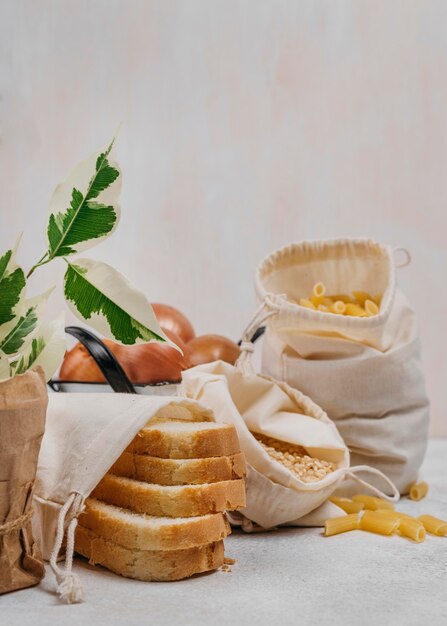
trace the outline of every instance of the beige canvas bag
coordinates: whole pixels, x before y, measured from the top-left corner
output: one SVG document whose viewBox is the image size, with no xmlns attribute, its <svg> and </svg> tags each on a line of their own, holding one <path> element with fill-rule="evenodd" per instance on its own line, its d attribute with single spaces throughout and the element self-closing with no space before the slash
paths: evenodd
<svg viewBox="0 0 447 626">
<path fill-rule="evenodd" d="M 181 393 L 212 410 L 217 422 L 232 423 L 237 429 L 241 448 L 245 454 L 248 468 L 246 483 L 247 506 L 237 514 L 230 517 L 232 521 L 241 524 L 245 531 L 254 531 L 253 522 L 264 530 L 281 525 L 323 525 L 325 519 L 345 514 L 339 508 L 327 503 L 320 511 L 316 511 L 348 476 L 381 497 L 394 501 L 400 498 L 397 490 L 387 478 L 375 470 L 367 467 L 360 467 L 350 471 L 348 449 L 336 428 L 325 412 L 308 397 L 284 383 L 280 383 L 268 377 L 254 374 L 250 358 L 255 346 L 247 340 L 265 317 L 262 308 L 244 334 L 244 340 L 241 345 L 241 356 L 236 366 L 220 361 L 198 366 L 183 372 L 182 377 Z M 304 447 L 310 455 L 322 460 L 331 461 L 335 466 L 335 470 L 317 482 L 304 482 L 291 473 L 284 465 L 270 457 L 252 433 L 256 433 Z M 385 495 L 382 491 L 369 485 L 356 474 L 367 472 L 380 475 L 382 483 L 392 496 Z M 314 510 L 314 515 L 306 518 Z"/>
<path fill-rule="evenodd" d="M 142 427 L 156 417 L 166 417 L 198 421 L 215 421 L 211 411 L 204 409 L 196 402 L 182 398 L 127 394 L 89 393 L 50 394 L 45 431 L 39 457 L 34 496 L 33 533 L 40 546 L 44 559 L 49 561 L 58 583 L 57 590 L 62 600 L 71 603 L 79 602 L 84 598 L 79 578 L 72 570 L 74 535 L 78 515 L 82 512 L 86 498 Z M 66 542 L 65 566 L 58 565 L 59 551 Z"/>
<path fill-rule="evenodd" d="M 429 407 L 421 364 L 418 331 L 415 313 L 403 293 L 396 287 L 396 250 L 365 239 L 342 239 L 293 244 L 269 255 L 259 266 L 255 281 L 257 294 L 265 309 L 271 313 L 263 346 L 262 371 L 299 389 L 322 407 L 335 423 L 351 452 L 351 465 L 368 464 L 381 470 L 405 493 L 410 483 L 416 480 L 426 449 L 428 433 Z M 347 293 L 358 290 L 384 294 L 379 314 L 367 319 L 330 314 L 304 308 L 297 303 L 312 292 L 313 284 L 323 281 L 329 293 Z"/>
</svg>

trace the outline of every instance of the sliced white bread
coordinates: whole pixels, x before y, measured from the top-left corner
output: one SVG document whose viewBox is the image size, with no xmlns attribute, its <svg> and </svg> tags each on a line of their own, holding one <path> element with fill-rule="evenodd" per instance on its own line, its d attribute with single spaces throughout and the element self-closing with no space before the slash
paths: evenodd
<svg viewBox="0 0 447 626">
<path fill-rule="evenodd" d="M 241 451 L 235 426 L 227 424 L 220 424 L 213 422 L 198 422 L 171 420 L 153 423 L 140 430 L 138 434 L 127 448 L 127 452 L 150 455 L 155 457 L 177 459 L 215 457 L 233 455 Z"/>
<path fill-rule="evenodd" d="M 78 525 L 76 529 L 75 541 L 76 551 L 89 559 L 90 564 L 99 564 L 120 575 L 145 581 L 170 581 L 179 580 L 199 573 L 215 569 L 223 565 L 224 555 L 224 548 L 223 541 L 197 546 L 181 550 L 168 550 L 160 551 L 129 549 L 101 536 L 90 530 Z"/>
<path fill-rule="evenodd" d="M 205 484 L 184 486 L 163 486 L 140 481 L 129 478 L 119 477 L 112 474 L 106 474 L 90 495 L 95 498 L 104 502 L 129 509 L 135 512 L 161 517 L 166 516 L 175 518 L 199 516 L 231 510 L 235 510 L 246 505 L 244 479 Z"/>
<path fill-rule="evenodd" d="M 240 453 L 228 456 L 193 459 L 164 459 L 147 455 L 133 454 L 125 451 L 108 471 L 113 474 L 161 485 L 193 485 L 240 479 L 246 477 L 246 466 L 244 454 Z"/>
<path fill-rule="evenodd" d="M 222 540 L 231 532 L 229 524 L 224 514 L 220 513 L 184 518 L 158 517 L 135 513 L 125 509 L 99 501 L 93 498 L 87 498 L 85 511 L 79 516 L 79 524 L 102 536 L 130 549 L 149 550 L 173 550 L 184 549 L 199 545 L 203 545 Z"/>
</svg>

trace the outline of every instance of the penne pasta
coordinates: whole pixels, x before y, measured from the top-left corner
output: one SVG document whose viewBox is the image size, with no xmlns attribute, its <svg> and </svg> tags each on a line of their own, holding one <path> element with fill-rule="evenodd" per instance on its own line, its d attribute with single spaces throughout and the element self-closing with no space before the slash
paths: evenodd
<svg viewBox="0 0 447 626">
<path fill-rule="evenodd" d="M 360 305 L 353 303 L 347 303 L 346 305 L 345 314 L 350 316 L 361 317 L 366 317 L 367 315 L 365 311 Z"/>
<path fill-rule="evenodd" d="M 416 519 L 416 518 L 401 512 L 388 509 L 378 509 L 376 512 L 389 517 L 393 519 L 400 519 L 398 520 L 405 519 Z"/>
<path fill-rule="evenodd" d="M 394 510 L 394 505 L 390 502 L 377 497 L 365 494 L 358 494 L 352 497 L 353 502 L 360 502 L 364 504 L 365 509 L 369 510 L 376 511 L 380 509 Z"/>
<path fill-rule="evenodd" d="M 376 294 L 373 298 L 373 300 L 377 305 L 379 307 L 381 306 L 382 298 L 382 294 Z"/>
<path fill-rule="evenodd" d="M 365 311 L 368 316 L 373 316 L 378 314 L 379 312 L 379 307 L 374 301 L 367 299 L 364 304 Z"/>
<path fill-rule="evenodd" d="M 353 296 L 346 294 L 325 295 L 327 290 L 325 284 L 321 281 L 314 284 L 311 295 L 307 298 L 301 298 L 299 302 L 301 306 L 323 312 L 329 312 L 334 314 L 351 316 L 356 317 L 368 317 L 376 315 L 379 313 L 382 296 L 380 293 L 372 297 L 367 291 L 353 291 Z"/>
<path fill-rule="evenodd" d="M 338 294 L 329 296 L 328 297 L 335 301 L 339 300 L 345 303 L 352 303 L 354 302 L 354 298 L 346 294 Z"/>
<path fill-rule="evenodd" d="M 373 300 L 372 296 L 367 292 L 363 291 L 352 291 L 353 295 L 356 300 L 363 304 L 368 300 Z"/>
<path fill-rule="evenodd" d="M 325 295 L 326 291 L 326 288 L 323 282 L 319 281 L 321 282 L 316 283 L 313 288 L 313 295 L 317 297 L 321 297 Z"/>
<path fill-rule="evenodd" d="M 399 531 L 401 535 L 409 538 L 418 543 L 424 542 L 426 535 L 426 530 L 423 524 L 419 520 L 406 517 L 402 517 L 399 521 Z"/>
<path fill-rule="evenodd" d="M 400 521 L 399 519 L 394 519 L 390 516 L 384 515 L 371 510 L 366 510 L 364 513 L 360 522 L 360 529 L 366 531 L 384 535 L 390 535 L 397 531 L 399 527 Z"/>
<path fill-rule="evenodd" d="M 304 298 L 301 298 L 299 304 L 304 307 L 307 308 L 315 310 L 315 307 L 313 303 L 309 300 Z"/>
<path fill-rule="evenodd" d="M 338 314 L 344 314 L 346 310 L 347 305 L 343 302 L 340 300 L 336 300 L 331 307 L 331 312 Z"/>
<path fill-rule="evenodd" d="M 330 536 L 346 532 L 353 530 L 359 529 L 359 517 L 358 513 L 355 514 L 347 515 L 339 518 L 329 519 L 325 521 L 325 525 L 324 536 Z"/>
<path fill-rule="evenodd" d="M 355 502 L 348 498 L 337 497 L 333 497 L 329 499 L 333 503 L 349 514 L 358 513 L 364 509 L 364 504 L 360 502 Z"/>
<path fill-rule="evenodd" d="M 418 501 L 422 499 L 427 495 L 429 488 L 428 484 L 425 482 L 421 482 L 419 483 L 415 483 L 410 486 L 409 496 L 411 500 Z"/>
<path fill-rule="evenodd" d="M 418 517 L 419 520 L 423 525 L 426 531 L 434 535 L 441 536 L 447 536 L 447 522 L 440 519 L 427 514 L 425 514 Z"/>
</svg>

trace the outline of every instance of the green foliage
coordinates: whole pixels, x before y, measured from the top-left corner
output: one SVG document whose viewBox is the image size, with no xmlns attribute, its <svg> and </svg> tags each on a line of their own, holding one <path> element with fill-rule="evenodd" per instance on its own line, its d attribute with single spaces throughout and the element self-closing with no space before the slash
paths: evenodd
<svg viewBox="0 0 447 626">
<path fill-rule="evenodd" d="M 35 307 L 32 307 L 27 310 L 25 314 L 17 319 L 15 325 L 7 335 L 2 339 L 0 339 L 0 349 L 4 354 L 11 355 L 19 351 L 22 346 L 23 346 L 28 335 L 34 331 L 37 325 L 38 319 Z"/>
<path fill-rule="evenodd" d="M 32 340 L 30 352 L 26 355 L 22 355 L 19 359 L 11 363 L 11 369 L 14 375 L 19 375 L 24 373 L 33 366 L 44 349 L 46 344 L 43 337 L 39 337 Z"/>
<path fill-rule="evenodd" d="M 103 315 L 107 321 L 114 338 L 124 344 L 133 344 L 139 339 L 146 341 L 154 340 L 162 342 L 166 342 L 164 338 L 142 325 L 88 280 L 86 269 L 69 262 L 64 279 L 64 292 L 66 299 L 72 303 L 83 318 L 88 321 L 95 314 Z"/>
<path fill-rule="evenodd" d="M 18 267 L 11 271 L 9 267 L 13 256 L 13 250 L 8 250 L 0 259 L 0 325 L 10 321 L 14 318 L 15 314 L 14 310 L 20 299 L 20 296 L 25 286 L 25 276 L 23 270 Z"/>
<path fill-rule="evenodd" d="M 50 215 L 47 231 L 49 245 L 47 254 L 49 259 L 72 254 L 77 252 L 76 244 L 103 237 L 110 233 L 115 225 L 118 216 L 115 207 L 93 201 L 120 176 L 119 170 L 111 166 L 107 158 L 112 147 L 113 141 L 105 153 L 100 154 L 96 161 L 96 170 L 91 179 L 85 195 L 79 190 L 75 188 L 72 189 L 70 207 L 58 213 Z"/>
</svg>

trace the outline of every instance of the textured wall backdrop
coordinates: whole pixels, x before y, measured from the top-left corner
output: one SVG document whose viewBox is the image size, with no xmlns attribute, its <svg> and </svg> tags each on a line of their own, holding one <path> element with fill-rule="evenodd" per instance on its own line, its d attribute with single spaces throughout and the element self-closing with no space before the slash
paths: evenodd
<svg viewBox="0 0 447 626">
<path fill-rule="evenodd" d="M 400 282 L 419 312 L 429 392 L 433 403 L 433 433 L 447 435 L 446 335 L 447 113 L 447 2 L 440 0 L 311 0 L 0 0 L 0 85 L 1 127 L 0 244 L 2 250 L 20 230 L 25 230 L 20 259 L 27 265 L 41 256 L 43 245 L 43 223 L 52 189 L 76 162 L 104 144 L 122 121 L 116 152 L 124 171 L 123 218 L 116 234 L 91 254 L 117 265 L 153 299 L 177 305 L 189 315 L 200 332 L 213 331 L 236 337 L 256 306 L 251 279 L 258 261 L 268 252 L 293 240 L 338 236 L 368 236 L 412 251 L 413 264 L 399 272 Z M 44 268 L 32 282 L 35 292 L 62 274 L 62 261 L 56 268 Z M 52 300 L 54 308 L 63 301 L 56 294 Z"/>
</svg>

